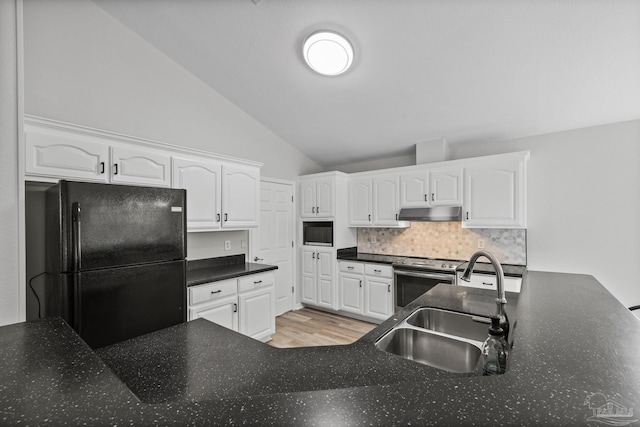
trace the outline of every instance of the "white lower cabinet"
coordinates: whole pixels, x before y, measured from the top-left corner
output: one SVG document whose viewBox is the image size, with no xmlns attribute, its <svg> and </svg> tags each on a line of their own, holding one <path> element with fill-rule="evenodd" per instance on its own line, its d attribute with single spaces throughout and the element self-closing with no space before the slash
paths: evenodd
<svg viewBox="0 0 640 427">
<path fill-rule="evenodd" d="M 393 314 L 393 270 L 391 266 L 347 261 L 339 261 L 339 310 L 345 312 L 359 315 L 374 321 L 383 321 Z"/>
<path fill-rule="evenodd" d="M 275 332 L 275 276 L 273 272 L 265 272 L 222 281 L 193 286 L 189 288 L 188 315 L 188 321 L 203 318 L 210 321 L 261 341 L 268 341 Z"/>
<path fill-rule="evenodd" d="M 302 283 L 301 302 L 307 304 L 332 309 L 337 309 L 336 296 L 336 289 L 334 277 L 335 257 L 335 249 L 330 249 L 307 246 L 302 248 L 301 253 L 301 264 L 302 270 L 301 275 Z"/>
</svg>

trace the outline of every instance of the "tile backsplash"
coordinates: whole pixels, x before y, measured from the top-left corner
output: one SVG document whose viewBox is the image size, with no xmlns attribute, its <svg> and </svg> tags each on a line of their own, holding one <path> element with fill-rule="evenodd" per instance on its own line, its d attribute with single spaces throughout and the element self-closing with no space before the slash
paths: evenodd
<svg viewBox="0 0 640 427">
<path fill-rule="evenodd" d="M 408 256 L 465 260 L 470 258 L 473 253 L 478 250 L 479 239 L 484 242 L 484 249 L 496 256 L 499 261 L 506 264 L 526 265 L 526 230 L 518 229 L 463 229 L 460 222 L 412 222 L 411 227 L 405 229 L 391 228 L 358 228 L 358 252 L 402 256 Z"/>
</svg>

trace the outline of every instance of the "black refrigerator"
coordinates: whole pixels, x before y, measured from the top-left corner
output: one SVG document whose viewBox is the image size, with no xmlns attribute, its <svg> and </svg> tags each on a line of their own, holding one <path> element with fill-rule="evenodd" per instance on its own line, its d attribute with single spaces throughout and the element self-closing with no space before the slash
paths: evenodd
<svg viewBox="0 0 640 427">
<path fill-rule="evenodd" d="M 47 275 L 45 297 L 45 316 L 59 316 L 66 320 L 91 347 L 95 349 L 186 321 L 186 190 L 66 181 L 62 180 L 48 190 L 45 196 L 46 210 L 46 249 Z"/>
</svg>

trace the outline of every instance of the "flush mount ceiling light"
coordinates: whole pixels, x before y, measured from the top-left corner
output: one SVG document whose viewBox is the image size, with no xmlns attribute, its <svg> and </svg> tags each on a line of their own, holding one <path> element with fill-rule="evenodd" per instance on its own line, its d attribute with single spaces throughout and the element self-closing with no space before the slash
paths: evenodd
<svg viewBox="0 0 640 427">
<path fill-rule="evenodd" d="M 319 31 L 310 35 L 305 41 L 303 47 L 303 55 L 305 60 L 311 69 L 321 74 L 329 76 L 333 76 L 341 74 L 348 70 L 352 63 L 354 54 L 352 46 L 349 41 L 340 34 L 330 31 Z"/>
</svg>

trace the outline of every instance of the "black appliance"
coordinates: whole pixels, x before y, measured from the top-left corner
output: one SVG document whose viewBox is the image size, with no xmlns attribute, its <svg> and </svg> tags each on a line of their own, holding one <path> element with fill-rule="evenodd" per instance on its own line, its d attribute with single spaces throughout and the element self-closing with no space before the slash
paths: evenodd
<svg viewBox="0 0 640 427">
<path fill-rule="evenodd" d="M 333 222 L 329 221 L 311 221 L 307 222 L 303 222 L 303 245 L 324 246 L 333 246 Z"/>
<path fill-rule="evenodd" d="M 412 258 L 406 257 L 393 264 L 394 270 L 395 304 L 395 310 L 396 312 L 403 308 L 411 302 L 441 282 L 453 285 L 457 284 L 456 268 L 465 261 L 458 261 L 434 259 Z"/>
<path fill-rule="evenodd" d="M 65 181 L 63 180 L 46 191 L 46 238 L 47 278 L 45 294 L 45 316 L 62 316 L 93 349 L 98 348 L 186 321 L 186 190 Z"/>
</svg>

